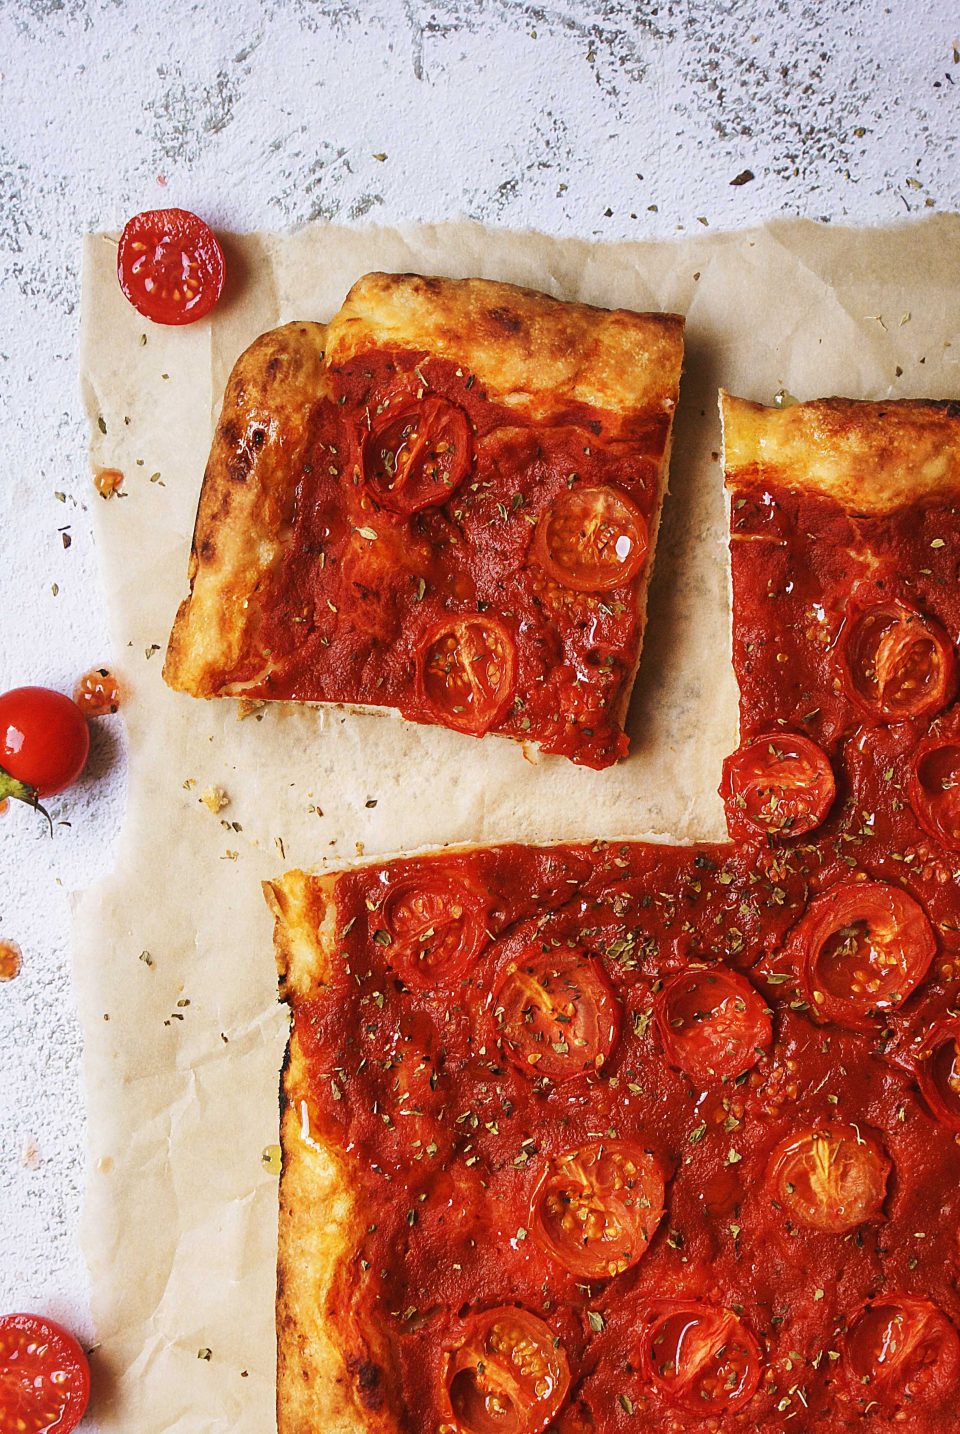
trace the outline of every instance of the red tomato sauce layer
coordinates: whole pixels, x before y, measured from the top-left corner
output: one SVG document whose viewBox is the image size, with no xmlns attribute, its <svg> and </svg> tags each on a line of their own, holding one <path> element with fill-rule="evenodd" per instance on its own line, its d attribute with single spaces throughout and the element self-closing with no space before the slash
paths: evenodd
<svg viewBox="0 0 960 1434">
<path fill-rule="evenodd" d="M 683 848 L 632 843 L 491 848 L 394 862 L 341 874 L 336 884 L 339 959 L 323 999 L 294 1003 L 295 1030 L 309 1070 L 311 1128 L 341 1151 L 366 1231 L 342 1268 L 330 1302 L 345 1360 L 410 1431 L 605 1434 L 688 1431 L 943 1431 L 956 1404 L 960 1371 L 960 1079 L 953 1088 L 958 980 L 922 869 L 894 858 L 906 838 L 892 801 L 882 837 L 853 834 L 850 804 L 890 790 L 903 759 L 893 754 L 850 765 L 845 796 L 827 839 Z M 920 1092 L 920 1069 L 958 1113 L 954 1126 Z M 923 1040 L 943 1020 L 946 1041 L 926 1068 Z M 859 922 L 856 905 L 869 885 L 878 915 Z"/>
<path fill-rule="evenodd" d="M 448 361 L 415 352 L 374 350 L 333 373 L 334 396 L 316 407 L 311 447 L 289 519 L 289 540 L 262 601 L 244 660 L 225 680 L 249 695 L 395 707 L 410 720 L 448 725 L 474 735 L 496 730 L 599 769 L 625 755 L 624 706 L 640 647 L 657 503 L 657 474 L 668 434 L 667 415 L 624 418 L 575 404 L 538 424 L 488 397 L 472 375 Z"/>
</svg>

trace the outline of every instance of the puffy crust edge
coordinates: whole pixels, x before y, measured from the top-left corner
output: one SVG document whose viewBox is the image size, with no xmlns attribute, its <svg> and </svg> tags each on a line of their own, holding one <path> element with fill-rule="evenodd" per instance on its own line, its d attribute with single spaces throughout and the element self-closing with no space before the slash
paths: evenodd
<svg viewBox="0 0 960 1434">
<path fill-rule="evenodd" d="M 684 319 L 679 315 L 604 309 L 555 299 L 537 291 L 485 279 L 455 279 L 375 272 L 358 279 L 328 329 L 328 362 L 341 365 L 371 347 L 387 345 L 423 350 L 454 360 L 475 376 L 494 398 L 524 411 L 530 417 L 545 419 L 577 402 L 626 415 L 645 405 L 671 411 L 676 406 L 683 349 Z"/>
<path fill-rule="evenodd" d="M 390 1407 L 385 1375 L 389 1368 L 389 1350 L 370 1347 L 368 1360 L 349 1356 L 344 1344 L 346 1328 L 332 1324 L 327 1308 L 338 1275 L 362 1237 L 364 1221 L 347 1170 L 335 1152 L 309 1132 L 309 1090 L 305 1058 L 295 1031 L 288 1044 L 280 1088 L 282 1168 L 279 1201 L 276 1325 L 277 1341 L 277 1434 L 396 1434 L 398 1422 Z M 314 879 L 294 870 L 277 881 L 264 883 L 264 895 L 276 919 L 275 946 L 281 997 L 319 995 L 329 981 L 336 929 L 335 876 Z"/>
<path fill-rule="evenodd" d="M 909 400 L 874 402 L 828 398 L 775 409 L 719 391 L 727 487 L 741 489 L 777 485 L 794 491 L 818 493 L 835 499 L 851 511 L 880 515 L 908 504 L 952 500 L 960 495 L 960 402 Z"/>
<path fill-rule="evenodd" d="M 169 641 L 163 676 L 170 687 L 204 698 L 220 694 L 223 675 L 239 658 L 247 625 L 246 607 L 280 553 L 283 532 L 291 517 L 303 452 L 308 440 L 310 415 L 327 382 L 324 364 L 325 327 L 320 324 L 295 321 L 257 338 L 238 359 L 229 379 L 202 486 L 189 561 L 190 594 L 180 605 Z"/>
</svg>

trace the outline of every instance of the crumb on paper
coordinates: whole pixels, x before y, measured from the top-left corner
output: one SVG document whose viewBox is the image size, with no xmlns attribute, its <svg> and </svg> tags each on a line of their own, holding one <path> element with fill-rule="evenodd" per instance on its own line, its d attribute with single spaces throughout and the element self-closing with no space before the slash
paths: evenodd
<svg viewBox="0 0 960 1434">
<path fill-rule="evenodd" d="M 217 814 L 230 804 L 230 799 L 224 788 L 218 785 L 214 785 L 207 788 L 201 793 L 199 800 L 211 813 Z"/>
<path fill-rule="evenodd" d="M 362 857 L 365 852 L 365 843 L 361 841 L 357 841 L 355 844 L 356 855 Z"/>
<path fill-rule="evenodd" d="M 147 950 L 142 950 L 139 956 L 139 961 L 149 967 L 153 967 L 155 963 L 152 954 Z"/>
<path fill-rule="evenodd" d="M 237 702 L 236 714 L 238 721 L 242 721 L 249 716 L 258 713 L 267 706 L 265 700 L 260 700 L 245 698 L 240 698 Z"/>
<path fill-rule="evenodd" d="M 201 1360 L 209 1362 L 212 1356 L 212 1350 L 208 1347 L 201 1347 L 198 1351 L 197 1356 L 198 1360 Z"/>
<path fill-rule="evenodd" d="M 41 1162 L 40 1149 L 35 1139 L 28 1135 L 24 1141 L 22 1149 L 21 1160 L 23 1167 L 31 1171 L 38 1169 Z"/>
</svg>

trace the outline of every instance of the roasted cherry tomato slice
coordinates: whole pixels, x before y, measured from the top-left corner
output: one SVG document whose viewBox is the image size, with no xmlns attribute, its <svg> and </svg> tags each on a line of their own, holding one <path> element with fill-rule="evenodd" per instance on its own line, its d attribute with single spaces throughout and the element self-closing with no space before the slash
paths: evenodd
<svg viewBox="0 0 960 1434">
<path fill-rule="evenodd" d="M 74 1337 L 54 1322 L 28 1313 L 0 1317 L 0 1429 L 15 1434 L 39 1434 L 43 1431 L 69 1434 L 82 1419 L 89 1399 L 90 1379 L 87 1359 Z"/>
<path fill-rule="evenodd" d="M 642 1258 L 662 1217 L 664 1208 L 664 1177 L 658 1158 L 635 1140 L 612 1139 L 592 1142 L 551 1159 L 535 1192 L 531 1208 L 530 1225 L 538 1241 L 557 1262 L 583 1279 L 606 1279 L 621 1273 Z"/>
<path fill-rule="evenodd" d="M 851 1323 L 844 1343 L 843 1356 L 858 1402 L 896 1408 L 906 1405 L 913 1407 L 938 1403 L 955 1392 L 960 1373 L 960 1337 L 950 1320 L 933 1301 L 908 1295 L 889 1294 L 867 1302 Z"/>
<path fill-rule="evenodd" d="M 533 547 L 534 556 L 551 579 L 567 588 L 586 593 L 606 592 L 629 583 L 643 564 L 648 548 L 648 529 L 642 513 L 627 496 L 613 488 L 581 488 L 575 486 L 562 494 L 545 513 L 538 524 Z"/>
<path fill-rule="evenodd" d="M 772 1042 L 772 1030 L 770 1016 L 765 1002 L 745 977 L 724 967 L 686 970 L 668 979 L 656 998 L 654 1007 L 657 1024 L 668 1059 L 695 1080 L 708 1084 L 735 1077 L 752 1067 Z"/>
<path fill-rule="evenodd" d="M 956 685 L 956 659 L 950 639 L 939 622 L 902 603 L 891 601 L 862 609 L 852 606 L 848 610 L 840 658 L 848 692 L 861 708 L 878 722 L 888 723 L 935 713 L 948 704 Z"/>
<path fill-rule="evenodd" d="M 461 1434 L 541 1434 L 555 1417 L 566 1396 L 570 1383 L 570 1370 L 565 1352 L 546 1323 L 522 1308 L 502 1307 L 474 1314 L 467 1323 L 463 1342 L 446 1357 L 445 1386 L 450 1416 Z"/>
<path fill-rule="evenodd" d="M 942 847 L 955 852 L 960 851 L 960 735 L 928 736 L 919 745 L 913 760 L 907 786 L 907 792 L 910 804 L 920 824 Z"/>
<path fill-rule="evenodd" d="M 720 793 L 726 804 L 731 833 L 753 829 L 772 836 L 793 837 L 810 832 L 824 820 L 834 801 L 836 790 L 833 771 L 826 753 L 808 738 L 797 734 L 773 732 L 758 736 L 725 760 Z"/>
<path fill-rule="evenodd" d="M 16 781 L 25 784 L 41 796 L 56 794 L 72 784 L 82 774 L 89 752 L 89 731 L 82 712 L 72 700 L 61 693 L 44 688 L 31 686 L 14 689 L 0 696 L 0 768 Z M 14 794 L 0 790 L 0 795 Z"/>
<path fill-rule="evenodd" d="M 471 963 L 487 939 L 483 911 L 478 899 L 453 878 L 436 873 L 408 879 L 392 889 L 384 900 L 381 919 L 390 940 L 385 952 L 391 964 L 409 986 L 427 990 L 456 981 Z"/>
<path fill-rule="evenodd" d="M 129 220 L 122 233 L 118 251 L 118 275 L 121 289 L 128 300 L 142 315 L 159 325 L 182 325 L 195 321 L 209 314 L 221 295 L 225 276 L 225 263 L 222 250 L 211 228 L 194 213 L 177 208 L 142 212 Z"/>
<path fill-rule="evenodd" d="M 897 887 L 873 882 L 847 882 L 836 885 L 812 902 L 796 928 L 796 938 L 802 944 L 803 980 L 812 1010 L 818 1017 L 854 1029 L 870 1029 L 870 1013 L 897 1009 L 923 979 L 938 948 L 932 926 L 919 904 Z"/>
<path fill-rule="evenodd" d="M 863 1126 L 839 1124 L 823 1127 L 813 1127 L 794 1133 L 779 1142 L 771 1154 L 767 1177 L 773 1199 L 795 1223 L 830 1233 L 844 1233 L 877 1216 L 883 1204 L 891 1164 L 875 1134 Z"/>
<path fill-rule="evenodd" d="M 431 396 L 418 401 L 405 395 L 390 402 L 361 433 L 362 466 L 366 489 L 379 505 L 397 514 L 405 515 L 445 502 L 459 486 L 472 464 L 472 445 L 469 421 L 463 410 L 442 398 Z"/>
<path fill-rule="evenodd" d="M 469 614 L 442 623 L 429 634 L 417 658 L 417 692 L 426 709 L 445 725 L 472 735 L 482 735 L 501 720 L 512 700 L 516 679 L 516 649 L 512 638 L 504 625 L 494 618 Z"/>
<path fill-rule="evenodd" d="M 641 1349 L 641 1365 L 645 1376 L 668 1402 L 701 1415 L 719 1415 L 739 1407 L 752 1397 L 761 1378 L 761 1355 L 755 1338 L 731 1311 L 694 1301 L 668 1302 L 648 1326 Z"/>
<path fill-rule="evenodd" d="M 918 1063 L 918 1081 L 925 1100 L 935 1118 L 949 1129 L 960 1132 L 960 1019 L 955 1018 L 939 1022 L 929 1033 L 921 1046 Z"/>
<path fill-rule="evenodd" d="M 620 1027 L 620 1005 L 600 961 L 577 948 L 560 948 L 546 952 L 535 946 L 523 959 L 510 963 L 496 993 L 495 1012 L 504 1049 L 515 1065 L 527 1075 L 560 1081 L 589 1070 L 600 1070 L 617 1043 Z"/>
</svg>

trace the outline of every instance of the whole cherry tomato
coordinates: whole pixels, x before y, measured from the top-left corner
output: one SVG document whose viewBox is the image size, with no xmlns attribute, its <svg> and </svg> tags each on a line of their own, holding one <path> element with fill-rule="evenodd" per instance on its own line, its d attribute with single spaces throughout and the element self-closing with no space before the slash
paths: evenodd
<svg viewBox="0 0 960 1434">
<path fill-rule="evenodd" d="M 0 799 L 12 797 L 37 806 L 37 798 L 55 794 L 70 786 L 83 772 L 89 753 L 89 734 L 86 720 L 75 702 L 61 693 L 37 686 L 27 686 L 10 690 L 0 697 Z"/>
</svg>

